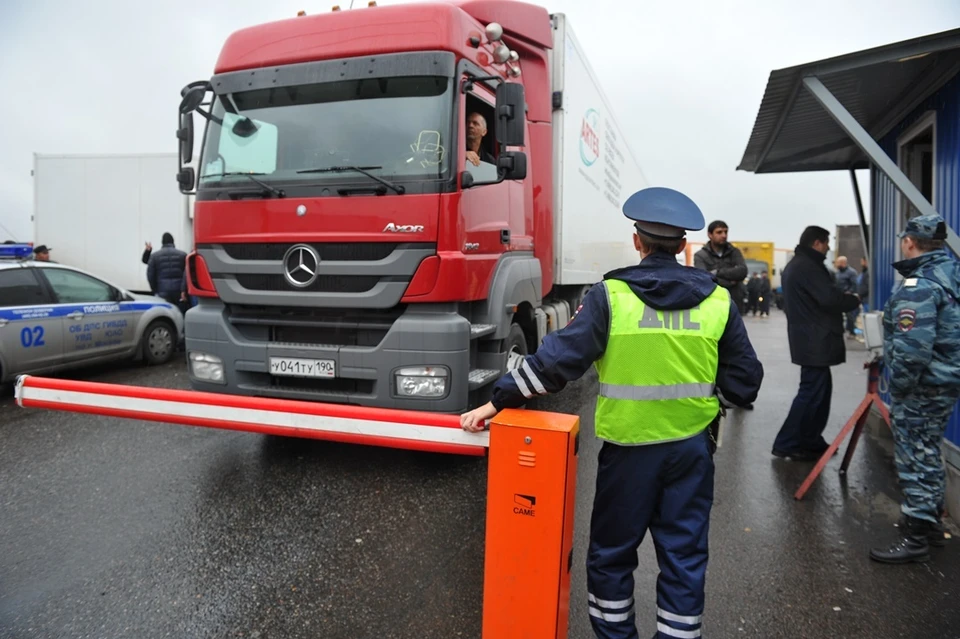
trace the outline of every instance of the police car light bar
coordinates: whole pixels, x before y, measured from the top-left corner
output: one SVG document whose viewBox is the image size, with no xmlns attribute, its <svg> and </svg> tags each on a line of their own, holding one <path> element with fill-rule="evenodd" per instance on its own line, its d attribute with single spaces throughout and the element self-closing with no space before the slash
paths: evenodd
<svg viewBox="0 0 960 639">
<path fill-rule="evenodd" d="M 469 433 L 461 429 L 458 416 L 327 404 L 292 400 L 225 395 L 195 391 L 173 390 L 57 379 L 22 375 L 17 380 L 15 392 L 16 402 L 20 407 L 47 409 L 204 427 L 441 453 L 484 456 L 489 446 L 489 432 Z"/>
<path fill-rule="evenodd" d="M 33 251 L 33 246 L 26 244 L 0 244 L 0 259 L 24 259 L 30 256 Z"/>
</svg>

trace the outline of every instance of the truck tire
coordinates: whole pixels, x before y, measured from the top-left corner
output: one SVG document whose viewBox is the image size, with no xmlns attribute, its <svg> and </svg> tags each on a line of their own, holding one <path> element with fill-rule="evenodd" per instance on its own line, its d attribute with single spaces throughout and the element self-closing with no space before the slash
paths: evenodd
<svg viewBox="0 0 960 639">
<path fill-rule="evenodd" d="M 506 358 L 505 363 L 505 373 L 520 367 L 519 366 L 528 353 L 527 339 L 522 327 L 515 322 L 511 327 L 505 341 Z"/>
<path fill-rule="evenodd" d="M 146 329 L 141 339 L 141 354 L 148 365 L 160 365 L 169 362 L 175 353 L 176 349 L 176 341 L 174 337 L 175 330 L 171 323 L 162 319 L 153 321 Z"/>
<path fill-rule="evenodd" d="M 571 318 L 575 315 L 587 294 L 593 285 L 585 285 L 575 289 L 568 294 L 565 298 L 569 305 L 570 316 Z"/>
</svg>

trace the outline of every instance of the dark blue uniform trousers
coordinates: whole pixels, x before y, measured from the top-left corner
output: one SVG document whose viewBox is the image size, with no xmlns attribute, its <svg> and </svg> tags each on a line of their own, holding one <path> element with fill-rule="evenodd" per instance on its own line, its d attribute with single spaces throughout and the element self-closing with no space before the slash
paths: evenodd
<svg viewBox="0 0 960 639">
<path fill-rule="evenodd" d="M 822 452 L 828 445 L 822 436 L 828 422 L 832 393 L 832 380 L 830 368 L 803 366 L 801 370 L 800 386 L 787 417 L 780 430 L 773 445 L 774 449 L 788 453 L 796 453 L 804 451 Z"/>
<path fill-rule="evenodd" d="M 709 436 L 707 430 L 693 437 L 679 441 L 641 446 L 622 446 L 605 442 L 599 454 L 596 491 L 592 515 L 587 565 L 589 615 L 596 637 L 603 639 L 639 639 L 635 616 L 633 573 L 638 565 L 638 548 L 649 528 L 655 545 L 660 571 L 657 583 L 657 639 L 693 639 L 701 637 L 700 626 L 704 605 L 705 574 L 707 565 L 709 516 L 713 500 L 714 467 Z"/>
</svg>

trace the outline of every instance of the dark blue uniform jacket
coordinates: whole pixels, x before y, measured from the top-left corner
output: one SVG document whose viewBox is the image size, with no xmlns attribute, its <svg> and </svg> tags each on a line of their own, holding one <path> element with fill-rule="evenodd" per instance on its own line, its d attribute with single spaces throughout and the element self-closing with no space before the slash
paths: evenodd
<svg viewBox="0 0 960 639">
<path fill-rule="evenodd" d="M 610 310 L 605 286 L 597 285 L 591 288 L 569 326 L 546 336 L 537 352 L 526 357 L 521 367 L 501 378 L 494 387 L 492 401 L 497 410 L 519 407 L 532 397 L 558 392 L 569 382 L 580 378 L 604 353 L 607 345 L 610 320 Z M 694 307 L 710 295 L 718 285 L 711 273 L 678 264 L 673 256 L 655 252 L 637 265 L 613 271 L 603 278 L 625 281 L 644 303 L 658 310 L 680 310 Z M 732 299 L 729 318 L 718 346 L 719 359 L 716 386 L 725 404 L 742 405 L 751 403 L 756 399 L 763 377 L 763 369 L 749 340 L 741 317 Z M 656 366 L 655 360 L 638 361 L 639 366 Z"/>
</svg>

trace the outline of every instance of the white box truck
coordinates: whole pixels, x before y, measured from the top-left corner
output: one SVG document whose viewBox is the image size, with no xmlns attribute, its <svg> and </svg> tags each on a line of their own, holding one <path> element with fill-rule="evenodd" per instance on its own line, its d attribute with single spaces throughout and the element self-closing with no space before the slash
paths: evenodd
<svg viewBox="0 0 960 639">
<path fill-rule="evenodd" d="M 130 291 L 149 292 L 145 266 L 141 260 L 145 242 L 151 242 L 155 251 L 160 248 L 163 232 L 171 232 L 178 248 L 190 253 L 193 244 L 192 197 L 179 193 L 175 178 L 178 168 L 177 155 L 173 153 L 153 154 L 79 155 L 34 154 L 34 209 L 33 213 L 34 245 L 42 244 L 51 248 L 51 260 L 83 269 Z"/>
<path fill-rule="evenodd" d="M 554 14 L 554 44 L 550 54 L 553 93 L 560 96 L 561 107 L 553 112 L 554 178 L 555 283 L 562 286 L 594 283 L 602 280 L 604 273 L 640 261 L 630 238 L 629 223 L 623 218 L 621 206 L 630 194 L 649 185 L 615 117 L 612 109 L 565 15 Z"/>
</svg>

